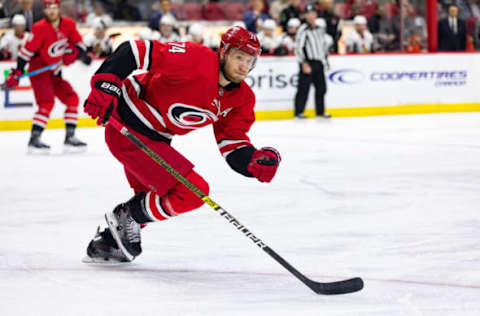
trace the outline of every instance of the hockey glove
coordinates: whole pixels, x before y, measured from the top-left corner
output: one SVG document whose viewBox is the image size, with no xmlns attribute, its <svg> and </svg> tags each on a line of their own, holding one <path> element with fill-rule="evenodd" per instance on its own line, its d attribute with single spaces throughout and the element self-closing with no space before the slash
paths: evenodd
<svg viewBox="0 0 480 316">
<path fill-rule="evenodd" d="M 81 57 L 81 59 L 82 63 L 88 66 L 89 65 L 92 63 L 92 58 L 88 53 L 84 53 Z"/>
<path fill-rule="evenodd" d="M 259 150 L 256 150 L 253 154 L 250 162 L 248 166 L 248 171 L 256 178 L 261 182 L 270 182 L 275 175 L 277 169 L 281 160 L 281 157 L 279 153 L 275 148 L 269 147 L 264 147 Z"/>
<path fill-rule="evenodd" d="M 18 87 L 19 83 L 19 77 L 24 73 L 20 70 L 15 68 L 12 68 L 10 73 L 5 82 L 5 87 L 8 89 L 14 89 Z"/>
<path fill-rule="evenodd" d="M 68 46 L 70 47 L 66 48 L 63 56 L 63 65 L 68 66 L 74 63 L 76 60 L 78 56 L 78 52 L 79 53 L 77 48 L 73 46 Z"/>
<path fill-rule="evenodd" d="M 97 125 L 105 125 L 108 121 L 111 115 L 115 110 L 117 106 L 118 100 L 121 94 L 121 90 L 122 80 L 113 74 L 105 73 L 94 74 L 91 80 L 91 85 L 92 89 L 84 105 L 84 110 L 88 115 L 94 119 L 98 118 Z"/>
</svg>

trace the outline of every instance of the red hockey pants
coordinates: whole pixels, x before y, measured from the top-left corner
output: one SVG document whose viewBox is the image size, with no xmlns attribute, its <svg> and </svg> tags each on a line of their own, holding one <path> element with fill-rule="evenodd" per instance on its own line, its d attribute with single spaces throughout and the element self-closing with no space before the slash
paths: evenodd
<svg viewBox="0 0 480 316">
<path fill-rule="evenodd" d="M 203 205 L 203 201 L 166 171 L 165 169 L 153 160 L 126 137 L 108 124 L 105 130 L 105 137 L 107 145 L 114 156 L 123 164 L 126 176 L 129 183 L 136 193 L 141 192 L 146 192 L 146 210 L 153 219 L 160 220 L 164 220 L 170 217 L 196 209 Z M 208 195 L 209 189 L 208 183 L 198 174 L 193 169 L 194 165 L 167 143 L 152 140 L 131 130 L 129 130 L 151 149 L 158 154 L 191 182 Z"/>
<path fill-rule="evenodd" d="M 69 83 L 60 76 L 53 75 L 53 71 L 49 71 L 30 77 L 30 79 L 38 109 L 33 118 L 33 124 L 45 128 L 47 124 L 55 102 L 55 96 L 63 103 L 67 106 L 64 114 L 64 120 L 66 124 L 77 125 L 78 109 L 79 100 L 78 96 Z"/>
</svg>

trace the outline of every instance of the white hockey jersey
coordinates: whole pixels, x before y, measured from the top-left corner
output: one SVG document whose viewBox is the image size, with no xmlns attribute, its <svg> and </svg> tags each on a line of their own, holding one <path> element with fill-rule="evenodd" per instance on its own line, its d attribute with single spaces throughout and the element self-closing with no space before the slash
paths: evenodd
<svg viewBox="0 0 480 316">
<path fill-rule="evenodd" d="M 98 57 L 102 56 L 107 56 L 112 53 L 113 47 L 113 42 L 112 40 L 108 35 L 101 39 L 99 39 L 93 34 L 88 34 L 83 37 L 83 41 L 86 46 L 88 51 L 92 50 L 91 51 L 94 55 Z"/>
<path fill-rule="evenodd" d="M 276 48 L 279 47 L 281 42 L 281 38 L 279 36 L 275 35 L 271 36 L 267 36 L 262 32 L 261 32 L 258 34 L 258 38 L 260 42 L 262 48 L 267 50 L 271 50 Z"/>
<path fill-rule="evenodd" d="M 372 52 L 373 48 L 373 43 L 374 39 L 372 34 L 367 30 L 365 30 L 362 37 L 357 31 L 352 31 L 346 34 L 344 39 L 348 54 L 349 53 L 368 53 Z"/>
<path fill-rule="evenodd" d="M 8 30 L 1 39 L 0 42 L 0 51 L 4 51 L 8 52 L 9 58 L 9 59 L 16 60 L 19 52 L 25 43 L 28 38 L 30 33 L 26 32 L 24 33 L 22 38 L 19 38 L 15 35 L 13 30 Z"/>
</svg>

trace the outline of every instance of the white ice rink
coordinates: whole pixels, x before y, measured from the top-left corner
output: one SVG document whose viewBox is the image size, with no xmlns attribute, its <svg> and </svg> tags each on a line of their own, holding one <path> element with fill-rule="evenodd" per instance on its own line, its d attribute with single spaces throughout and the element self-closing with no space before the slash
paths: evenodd
<svg viewBox="0 0 480 316">
<path fill-rule="evenodd" d="M 143 254 L 132 264 L 113 267 L 91 266 L 80 262 L 98 224 L 104 225 L 103 213 L 131 197 L 121 166 L 107 151 L 102 128 L 79 129 L 78 136 L 89 143 L 88 153 L 77 155 L 61 154 L 64 130 L 46 130 L 43 140 L 53 146 L 53 155 L 36 157 L 25 155 L 28 132 L 0 132 L 0 315 L 283 315 L 480 315 L 480 113 L 336 119 L 327 122 L 305 121 L 257 122 L 250 134 L 254 144 L 276 146 L 284 157 L 276 178 L 271 184 L 263 184 L 234 173 L 219 154 L 210 127 L 173 140 L 174 146 L 194 162 L 197 170 L 210 184 L 212 198 L 226 209 L 300 271 L 315 280 L 328 281 L 360 276 L 366 281 L 364 291 L 342 296 L 317 296 L 207 206 L 167 222 L 152 224 L 143 231 Z"/>
</svg>

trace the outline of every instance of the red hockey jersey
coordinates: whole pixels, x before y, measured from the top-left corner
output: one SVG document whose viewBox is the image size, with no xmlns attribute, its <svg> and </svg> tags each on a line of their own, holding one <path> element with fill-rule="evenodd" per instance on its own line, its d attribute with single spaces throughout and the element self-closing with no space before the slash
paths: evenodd
<svg viewBox="0 0 480 316">
<path fill-rule="evenodd" d="M 21 58 L 30 63 L 30 71 L 61 61 L 66 48 L 70 45 L 83 45 L 81 36 L 77 30 L 76 25 L 74 20 L 68 17 L 62 17 L 58 29 L 54 28 L 45 18 L 37 22 L 33 25 L 31 33 L 24 46 L 19 54 Z"/>
<path fill-rule="evenodd" d="M 165 137 L 170 138 L 174 135 L 181 135 L 186 134 L 196 129 L 212 124 L 219 149 L 224 157 L 234 150 L 247 146 L 251 146 L 247 133 L 254 121 L 254 111 L 255 97 L 250 87 L 244 82 L 232 89 L 219 86 L 219 63 L 217 54 L 205 46 L 189 42 L 183 43 L 173 42 L 163 44 L 157 41 L 135 41 L 131 40 L 130 44 L 138 69 L 144 72 L 132 74 L 123 81 L 122 93 L 127 105 L 137 118 L 148 128 Z"/>
</svg>

